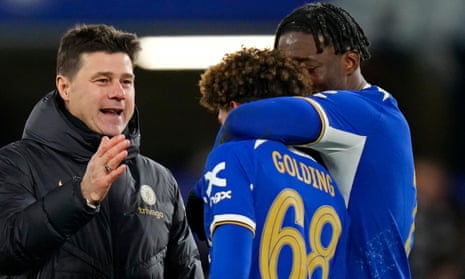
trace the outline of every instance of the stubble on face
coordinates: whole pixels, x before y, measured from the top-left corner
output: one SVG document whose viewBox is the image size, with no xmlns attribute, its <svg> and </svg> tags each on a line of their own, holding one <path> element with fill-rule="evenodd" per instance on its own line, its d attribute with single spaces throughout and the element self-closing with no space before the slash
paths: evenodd
<svg viewBox="0 0 465 279">
<path fill-rule="evenodd" d="M 83 121 L 86 126 L 93 131 L 101 135 L 114 136 L 122 133 L 134 113 L 135 103 L 134 75 L 133 74 L 132 62 L 126 53 L 115 53 L 97 52 L 82 55 L 82 66 L 70 83 L 70 87 L 69 98 L 65 102 L 71 114 Z"/>
</svg>

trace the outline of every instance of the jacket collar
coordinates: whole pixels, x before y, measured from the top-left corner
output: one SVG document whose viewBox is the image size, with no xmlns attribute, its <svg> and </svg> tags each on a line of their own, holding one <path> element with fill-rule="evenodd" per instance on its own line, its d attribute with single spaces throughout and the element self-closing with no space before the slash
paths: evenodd
<svg viewBox="0 0 465 279">
<path fill-rule="evenodd" d="M 26 122 L 22 137 L 22 139 L 35 141 L 40 143 L 60 152 L 67 154 L 75 160 L 81 162 L 87 162 L 97 149 L 101 139 L 101 135 L 92 131 L 81 121 L 69 113 L 65 108 L 62 100 L 56 90 L 54 90 L 46 95 L 35 105 Z M 140 141 L 140 135 L 138 119 L 138 112 L 136 107 L 134 115 L 123 132 L 131 142 L 131 144 L 128 150 L 129 154 L 128 159 L 131 159 L 139 153 Z"/>
</svg>

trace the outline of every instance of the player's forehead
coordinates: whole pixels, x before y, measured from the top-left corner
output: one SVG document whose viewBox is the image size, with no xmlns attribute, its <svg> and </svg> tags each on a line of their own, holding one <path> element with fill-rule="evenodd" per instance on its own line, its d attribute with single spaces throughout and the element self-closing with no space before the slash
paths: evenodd
<svg viewBox="0 0 465 279">
<path fill-rule="evenodd" d="M 312 34 L 301 32 L 295 31 L 291 31 L 293 32 L 288 32 L 281 35 L 278 41 L 277 48 L 281 50 L 291 57 L 301 60 L 306 59 L 310 59 L 318 54 L 316 45 Z M 318 37 L 322 42 L 323 37 Z"/>
</svg>

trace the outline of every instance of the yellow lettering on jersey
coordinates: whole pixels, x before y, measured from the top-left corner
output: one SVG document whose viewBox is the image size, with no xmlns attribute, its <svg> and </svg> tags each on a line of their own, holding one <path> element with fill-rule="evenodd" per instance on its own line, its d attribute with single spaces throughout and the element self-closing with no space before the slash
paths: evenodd
<svg viewBox="0 0 465 279">
<path fill-rule="evenodd" d="M 333 181 L 329 174 L 323 171 L 314 168 L 297 159 L 292 157 L 287 154 L 282 154 L 278 151 L 272 151 L 272 160 L 276 168 L 279 173 L 286 174 L 297 179 L 298 180 L 319 190 L 329 194 L 334 197 L 335 194 L 334 189 Z"/>
</svg>

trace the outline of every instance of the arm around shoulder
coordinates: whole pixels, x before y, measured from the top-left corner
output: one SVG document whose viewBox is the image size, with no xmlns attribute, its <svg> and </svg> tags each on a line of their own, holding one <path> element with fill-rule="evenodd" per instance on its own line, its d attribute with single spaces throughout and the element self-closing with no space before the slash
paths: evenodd
<svg viewBox="0 0 465 279">
<path fill-rule="evenodd" d="M 226 120 L 217 137 L 217 144 L 232 140 L 251 139 L 261 138 L 275 140 L 283 142 L 287 144 L 304 144 L 314 141 L 321 133 L 322 125 L 319 112 L 304 98 L 300 97 L 274 97 L 255 101 L 243 104 L 231 111 Z"/>
</svg>

